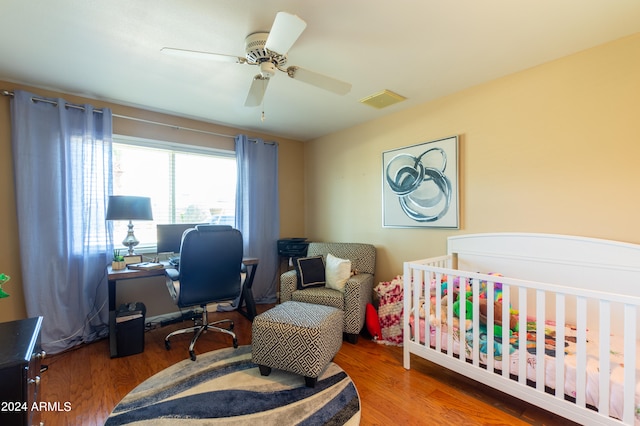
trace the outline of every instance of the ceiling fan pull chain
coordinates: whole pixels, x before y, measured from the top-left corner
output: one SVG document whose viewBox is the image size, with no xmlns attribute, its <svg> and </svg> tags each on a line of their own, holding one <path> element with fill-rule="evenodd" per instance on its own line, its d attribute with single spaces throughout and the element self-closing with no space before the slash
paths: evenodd
<svg viewBox="0 0 640 426">
<path fill-rule="evenodd" d="M 264 105 L 265 103 L 264 98 L 264 94 L 266 91 L 266 86 L 265 81 L 267 80 L 263 80 L 263 95 L 261 103 L 262 108 L 261 115 L 261 122 L 264 122 L 265 120 Z"/>
</svg>

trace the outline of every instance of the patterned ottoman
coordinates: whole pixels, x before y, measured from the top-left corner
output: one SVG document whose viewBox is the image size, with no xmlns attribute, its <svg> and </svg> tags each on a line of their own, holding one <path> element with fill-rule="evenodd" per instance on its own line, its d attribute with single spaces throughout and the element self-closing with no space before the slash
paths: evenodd
<svg viewBox="0 0 640 426">
<path fill-rule="evenodd" d="M 259 366 L 260 372 L 263 376 L 269 375 L 272 368 L 283 370 L 302 375 L 305 379 L 306 386 L 314 387 L 320 374 L 331 361 L 342 345 L 343 312 L 333 307 L 292 301 L 287 301 L 255 317 L 252 326 L 252 361 Z"/>
</svg>

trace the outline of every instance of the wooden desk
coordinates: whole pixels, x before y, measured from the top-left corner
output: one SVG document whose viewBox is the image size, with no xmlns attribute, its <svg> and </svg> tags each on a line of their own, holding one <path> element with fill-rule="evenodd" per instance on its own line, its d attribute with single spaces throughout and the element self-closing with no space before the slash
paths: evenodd
<svg viewBox="0 0 640 426">
<path fill-rule="evenodd" d="M 128 269 L 118 270 L 113 270 L 110 265 L 107 267 L 108 289 L 109 323 L 109 336 L 110 352 L 111 358 L 117 357 L 116 330 L 116 285 L 117 281 L 150 277 L 161 276 L 165 275 L 164 269 L 144 270 L 132 270 Z M 253 297 L 252 290 L 253 281 L 258 264 L 258 258 L 251 258 L 247 257 L 243 259 L 243 263 L 247 268 L 248 276 L 243 287 L 238 306 L 238 311 L 244 316 L 252 321 L 256 314 L 255 302 Z M 166 268 L 172 268 L 168 263 L 163 262 Z M 246 304 L 246 310 L 242 309 L 243 304 Z"/>
<path fill-rule="evenodd" d="M 248 274 L 240 297 L 237 310 L 240 313 L 251 321 L 254 319 L 257 313 L 256 311 L 255 302 L 252 292 L 252 286 L 258 264 L 259 263 L 258 258 L 243 258 L 243 264 L 248 268 L 247 274 Z M 246 310 L 243 310 L 243 304 L 246 304 Z"/>
</svg>

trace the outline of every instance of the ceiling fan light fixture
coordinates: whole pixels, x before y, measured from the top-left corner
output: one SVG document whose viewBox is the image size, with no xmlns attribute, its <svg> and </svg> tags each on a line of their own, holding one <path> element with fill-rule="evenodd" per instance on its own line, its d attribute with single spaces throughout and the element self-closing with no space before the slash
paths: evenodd
<svg viewBox="0 0 640 426">
<path fill-rule="evenodd" d="M 276 68 L 275 64 L 269 61 L 265 61 L 260 63 L 260 69 L 262 77 L 266 78 L 267 79 L 275 75 Z"/>
<path fill-rule="evenodd" d="M 366 105 L 379 109 L 385 108 L 392 105 L 403 101 L 408 98 L 386 89 L 361 99 L 359 102 Z"/>
</svg>

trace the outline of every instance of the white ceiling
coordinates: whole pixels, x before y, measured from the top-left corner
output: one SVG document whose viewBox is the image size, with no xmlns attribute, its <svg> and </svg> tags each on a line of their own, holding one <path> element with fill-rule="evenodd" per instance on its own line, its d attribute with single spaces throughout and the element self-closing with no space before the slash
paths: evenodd
<svg viewBox="0 0 640 426">
<path fill-rule="evenodd" d="M 235 127 L 305 141 L 459 91 L 460 90 L 640 31 L 640 0 L 311 0 L 66 0 L 48 1 L 0 0 L 0 79 Z M 159 53 L 164 46 L 244 56 L 244 38 L 252 32 L 269 30 L 278 10 L 296 14 L 306 21 L 308 26 L 288 53 L 288 65 L 297 65 L 354 84 L 350 93 L 340 96 L 291 79 L 281 72 L 272 79 L 264 99 L 265 122 L 260 121 L 261 107 L 244 107 L 245 96 L 258 67 L 246 65 L 176 57 Z M 360 104 L 359 100 L 385 88 L 409 98 L 405 102 L 380 110 Z"/>
</svg>

